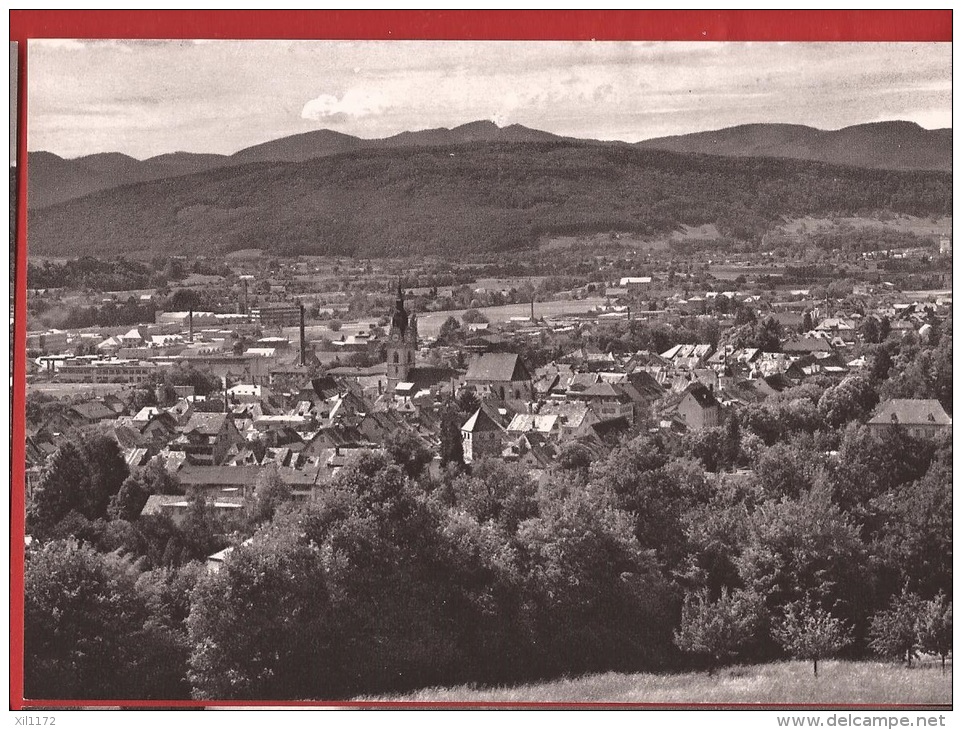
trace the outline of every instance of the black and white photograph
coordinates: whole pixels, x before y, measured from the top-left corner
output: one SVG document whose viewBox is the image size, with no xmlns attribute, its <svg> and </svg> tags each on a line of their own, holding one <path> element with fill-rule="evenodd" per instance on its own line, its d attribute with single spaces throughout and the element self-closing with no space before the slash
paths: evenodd
<svg viewBox="0 0 962 730">
<path fill-rule="evenodd" d="M 952 707 L 952 44 L 907 42 L 151 40 L 29 39 L 26 56 L 26 396 L 24 698 L 117 706 L 297 702 L 635 705 L 695 707 Z"/>
</svg>

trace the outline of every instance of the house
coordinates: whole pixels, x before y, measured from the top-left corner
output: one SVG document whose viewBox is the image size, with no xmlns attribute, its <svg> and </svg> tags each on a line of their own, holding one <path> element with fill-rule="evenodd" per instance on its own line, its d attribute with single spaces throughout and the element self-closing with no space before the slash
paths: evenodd
<svg viewBox="0 0 962 730">
<path fill-rule="evenodd" d="M 634 411 L 632 399 L 620 386 L 607 382 L 598 382 L 581 391 L 569 393 L 569 397 L 585 401 L 595 413 L 599 416 L 599 420 L 606 420 L 614 418 L 624 417 L 633 423 L 634 417 Z"/>
<path fill-rule="evenodd" d="M 530 400 L 533 396 L 533 378 L 518 355 L 514 353 L 486 353 L 472 360 L 464 377 L 465 384 L 472 386 L 485 398 L 495 398 L 501 400 Z"/>
<path fill-rule="evenodd" d="M 177 527 L 183 524 L 190 512 L 192 504 L 188 497 L 177 495 L 150 495 L 142 511 L 140 516 L 168 516 Z M 208 502 L 208 507 L 216 516 L 237 516 L 243 513 L 245 506 L 242 501 L 236 499 L 224 497 Z"/>
<path fill-rule="evenodd" d="M 196 464 L 217 465 L 222 463 L 231 445 L 241 446 L 245 440 L 238 431 L 231 416 L 223 413 L 193 413 L 185 425 L 179 428 L 180 435 L 171 445 L 171 449 L 183 451 L 191 462 Z"/>
<path fill-rule="evenodd" d="M 867 424 L 869 429 L 874 434 L 880 436 L 900 427 L 913 437 L 931 438 L 941 433 L 951 433 L 952 420 L 937 399 L 891 399 L 882 404 Z"/>
<path fill-rule="evenodd" d="M 661 358 L 671 364 L 673 367 L 683 369 L 691 369 L 702 367 L 715 350 L 710 344 L 680 344 L 674 346 L 660 355 Z"/>
<path fill-rule="evenodd" d="M 504 430 L 487 412 L 483 407 L 479 407 L 461 427 L 464 462 L 468 464 L 486 457 L 494 457 L 501 453 L 503 445 Z"/>
<path fill-rule="evenodd" d="M 582 403 L 561 401 L 557 402 L 550 401 L 542 404 L 538 411 L 539 415 L 557 415 L 561 417 L 561 435 L 564 439 L 581 437 L 587 434 L 590 426 L 600 420 L 598 414 L 590 407 Z"/>
<path fill-rule="evenodd" d="M 826 339 L 817 337 L 793 337 L 785 340 L 781 343 L 781 349 L 783 353 L 791 355 L 807 355 L 817 353 L 829 353 L 833 351 L 830 343 Z"/>
<path fill-rule="evenodd" d="M 721 405 L 710 390 L 699 382 L 689 386 L 677 407 L 677 412 L 682 421 L 691 429 L 698 429 L 718 426 L 721 422 Z"/>
<path fill-rule="evenodd" d="M 548 437 L 559 437 L 562 431 L 561 417 L 557 415 L 516 414 L 511 420 L 506 429 L 509 437 L 516 437 L 523 434 L 533 433 Z"/>
<path fill-rule="evenodd" d="M 89 401 L 75 405 L 70 408 L 71 413 L 75 415 L 80 422 L 87 424 L 97 423 L 106 420 L 117 418 L 117 413 L 100 402 L 96 401 Z"/>
</svg>

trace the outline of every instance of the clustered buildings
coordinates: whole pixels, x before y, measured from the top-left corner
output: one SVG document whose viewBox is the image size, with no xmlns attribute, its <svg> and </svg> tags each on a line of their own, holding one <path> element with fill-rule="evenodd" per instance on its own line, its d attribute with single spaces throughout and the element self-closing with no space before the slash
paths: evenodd
<svg viewBox="0 0 962 730">
<path fill-rule="evenodd" d="M 191 495 L 203 494 L 217 511 L 243 509 L 262 471 L 274 469 L 298 499 L 312 499 L 358 451 L 382 449 L 392 437 L 404 432 L 438 454 L 445 407 L 454 402 L 463 406 L 458 425 L 466 465 L 488 457 L 518 463 L 536 476 L 553 465 L 566 442 L 578 441 L 597 459 L 641 429 L 689 430 L 721 425 L 729 409 L 758 402 L 815 375 L 840 380 L 866 367 L 865 359 L 851 356 L 860 336 L 859 316 L 890 317 L 893 332 L 925 337 L 932 318 L 946 316 L 951 301 L 887 307 L 866 315 L 822 311 L 802 293 L 782 306 L 733 291 L 666 302 L 669 306 L 700 307 L 717 296 L 736 298 L 776 322 L 782 335 L 777 351 L 685 342 L 663 351 L 612 352 L 578 346 L 539 368 L 525 362 L 517 343 L 526 338 L 543 338 L 595 326 L 601 321 L 661 317 L 657 311 L 634 312 L 617 301 L 620 290 L 648 290 L 650 277 L 624 278 L 609 289 L 609 304 L 589 317 L 525 321 L 521 326 L 465 328 L 467 335 L 456 347 L 420 340 L 416 313 L 408 311 L 400 284 L 387 322 L 386 360 L 375 365 L 319 368 L 304 334 L 304 313 L 299 305 L 277 304 L 255 313 L 272 326 L 301 326 L 296 347 L 283 337 L 260 337 L 237 347 L 237 339 L 216 336 L 249 327 L 251 319 L 197 312 L 160 314 L 156 322 L 103 338 L 86 337 L 88 355 L 64 354 L 69 340 L 55 333 L 35 334 L 28 346 L 44 352 L 30 359 L 30 381 L 64 384 L 66 405 L 48 418 L 28 425 L 28 489 L 46 460 L 70 428 L 100 425 L 118 441 L 131 468 L 140 468 L 157 459 L 180 480 L 187 496 L 152 495 L 144 512 L 183 518 Z M 952 425 L 938 401 L 902 399 L 883 403 L 868 424 L 874 430 L 904 427 L 914 434 L 931 435 Z M 157 404 L 132 410 L 124 391 L 157 383 L 163 372 L 189 366 L 216 375 L 222 388 L 204 399 L 186 384 L 157 393 Z M 84 399 L 85 386 L 115 384 L 118 391 Z"/>
</svg>

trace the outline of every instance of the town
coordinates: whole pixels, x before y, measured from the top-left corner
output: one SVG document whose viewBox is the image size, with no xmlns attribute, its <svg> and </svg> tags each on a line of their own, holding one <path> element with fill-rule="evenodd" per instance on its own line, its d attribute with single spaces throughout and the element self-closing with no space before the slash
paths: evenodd
<svg viewBox="0 0 962 730">
<path fill-rule="evenodd" d="M 448 286 L 409 286 L 368 265 L 341 274 L 341 290 L 311 293 L 309 281 L 332 286 L 339 264 L 264 260 L 237 258 L 223 276 L 191 274 L 165 301 L 191 305 L 177 312 L 154 308 L 163 295 L 151 288 L 128 298 L 100 292 L 86 298 L 110 309 L 153 316 L 119 326 L 52 329 L 28 333 L 28 494 L 50 454 L 76 429 L 96 429 L 115 438 L 132 470 L 157 462 L 181 481 L 185 495 L 150 495 L 143 509 L 182 519 L 189 496 L 201 495 L 223 512 L 244 508 L 262 471 L 273 468 L 298 499 L 312 499 L 354 452 L 383 449 L 389 440 L 405 433 L 434 455 L 430 466 L 440 473 L 445 409 L 458 413 L 459 463 L 468 464 L 487 458 L 519 463 L 537 480 L 567 444 L 581 444 L 597 459 L 625 440 L 649 431 L 679 436 L 716 427 L 767 400 L 879 378 L 876 350 L 888 339 L 932 347 L 951 316 L 950 291 L 901 292 L 888 282 L 854 284 L 847 293 L 779 285 L 769 269 L 750 285 L 751 264 L 727 280 L 647 267 L 649 274 L 585 283 L 568 291 L 546 292 L 547 277 L 494 278 Z M 918 436 L 951 429 L 951 420 L 937 397 L 886 398 L 868 424 L 881 431 L 896 422 Z M 80 292 L 51 287 L 31 289 L 31 305 L 74 299 Z M 949 238 L 941 238 L 936 258 L 951 255 Z M 937 395 L 893 390 L 892 396 Z M 213 300 L 222 311 L 205 311 Z"/>
<path fill-rule="evenodd" d="M 947 43 L 705 43 L 622 42 L 114 41 L 35 39 L 29 45 L 30 105 L 15 178 L 24 194 L 10 228 L 26 251 L 15 270 L 16 402 L 12 564 L 25 577 L 10 614 L 22 631 L 22 695 L 31 703 L 190 707 L 268 703 L 575 702 L 712 707 L 951 706 L 952 696 L 953 386 L 951 45 Z"/>
<path fill-rule="evenodd" d="M 634 539 L 658 555 L 659 570 L 677 586 L 724 586 L 732 572 L 756 581 L 728 555 L 697 527 L 716 509 L 730 516 L 757 500 L 800 506 L 828 487 L 833 518 L 863 524 L 873 543 L 890 544 L 892 523 L 906 530 L 901 491 L 936 477 L 951 458 L 951 291 L 946 288 L 952 242 L 944 235 L 879 255 L 833 251 L 820 279 L 817 265 L 752 252 L 700 264 L 673 251 L 631 247 L 616 241 L 541 264 L 534 259 L 505 266 L 401 262 L 266 258 L 254 253 L 220 262 L 185 258 L 154 262 L 80 260 L 31 264 L 29 315 L 33 322 L 62 325 L 28 332 L 27 463 L 27 540 L 79 537 L 102 550 L 120 549 L 153 571 L 220 571 L 239 546 L 308 505 L 326 505 L 350 483 L 367 490 L 387 461 L 401 467 L 411 486 L 444 509 L 467 510 L 478 520 L 497 519 L 521 493 L 534 500 L 514 520 L 538 513 L 576 484 L 614 489 L 614 504 L 635 516 Z M 906 569 L 898 561 L 871 579 L 872 586 L 909 579 L 929 595 L 948 590 L 946 533 L 939 528 L 930 543 L 917 544 Z M 414 686 L 437 678 L 424 666 L 397 681 L 329 683 L 334 697 L 369 689 Z M 207 675 L 193 693 L 211 697 L 240 692 Z M 938 482 L 923 511 L 948 504 L 950 482 Z M 866 607 L 845 608 L 848 621 L 868 631 Z M 184 696 L 183 668 L 158 693 Z M 577 274 L 589 264 L 612 276 L 603 280 Z M 491 677 L 505 676 L 504 656 L 492 657 Z M 519 671 L 522 678 L 550 670 L 537 663 Z M 608 643 L 570 664 L 581 669 Z M 725 594 L 700 610 L 721 610 Z M 915 256 L 909 273 L 895 264 Z"/>
</svg>

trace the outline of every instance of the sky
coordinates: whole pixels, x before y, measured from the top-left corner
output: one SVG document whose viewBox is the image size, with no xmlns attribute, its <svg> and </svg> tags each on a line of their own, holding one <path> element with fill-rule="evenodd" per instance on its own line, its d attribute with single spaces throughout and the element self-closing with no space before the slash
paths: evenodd
<svg viewBox="0 0 962 730">
<path fill-rule="evenodd" d="M 567 136 L 629 142 L 758 122 L 797 123 L 824 129 L 895 119 L 913 121 L 929 129 L 951 126 L 951 43 L 838 43 L 342 41 L 115 41 L 37 40 L 27 44 L 28 148 L 73 157 L 99 152 L 122 152 L 141 159 L 174 151 L 229 153 L 272 139 L 323 128 L 371 139 L 407 131 L 455 125 L 489 119 L 503 126 L 515 123 Z"/>
</svg>

